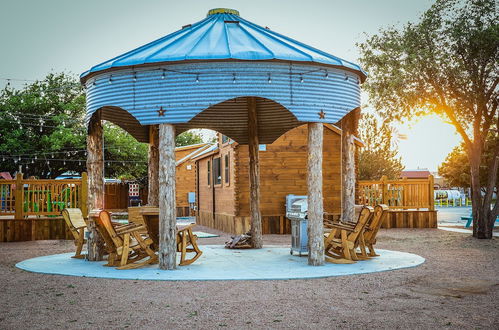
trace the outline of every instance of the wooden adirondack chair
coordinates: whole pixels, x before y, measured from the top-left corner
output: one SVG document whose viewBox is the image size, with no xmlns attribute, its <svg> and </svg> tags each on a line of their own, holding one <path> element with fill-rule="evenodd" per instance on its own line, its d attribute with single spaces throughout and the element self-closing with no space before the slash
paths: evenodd
<svg viewBox="0 0 499 330">
<path fill-rule="evenodd" d="M 97 228 L 104 240 L 106 245 L 106 249 L 109 254 L 107 266 L 118 266 L 117 269 L 131 269 L 140 267 L 158 262 L 158 258 L 150 246 L 154 242 L 149 238 L 143 238 L 140 233 L 145 229 L 143 225 L 131 224 L 119 226 L 112 226 L 110 214 L 106 211 L 101 211 L 96 221 Z M 146 261 L 136 262 L 147 257 L 149 257 Z"/>
<path fill-rule="evenodd" d="M 360 248 L 364 250 L 363 255 L 367 252 L 366 247 L 369 249 L 369 253 L 367 255 L 370 257 L 375 257 L 380 255 L 375 253 L 374 246 L 376 242 L 376 237 L 378 232 L 389 209 L 388 205 L 380 204 L 375 207 L 374 211 L 374 215 L 372 218 L 372 220 L 364 230 L 363 239 L 363 246 Z"/>
<path fill-rule="evenodd" d="M 193 224 L 177 228 L 177 252 L 181 252 L 181 259 L 179 265 L 183 266 L 191 264 L 199 258 L 202 254 L 202 253 L 197 244 L 197 236 L 193 234 L 192 229 L 195 225 Z M 144 219 L 147 229 L 149 235 L 152 239 L 154 243 L 153 245 L 156 251 L 159 249 L 159 208 L 152 208 L 148 207 L 143 209 L 141 213 Z M 193 257 L 187 260 L 187 253 L 196 253 Z"/>
<path fill-rule="evenodd" d="M 360 252 L 357 256 L 359 259 L 364 260 L 375 257 L 380 255 L 376 254 L 373 247 L 376 242 L 376 237 L 379 230 L 381 226 L 387 211 L 390 210 L 388 206 L 384 204 L 378 204 L 374 209 L 374 213 L 368 220 L 365 226 L 361 236 L 358 241 L 355 248 L 359 248 Z M 350 222 L 341 222 L 341 224 L 349 226 L 353 229 L 356 223 Z M 329 224 L 328 227 L 332 227 Z M 369 248 L 369 254 L 367 251 Z"/>
<path fill-rule="evenodd" d="M 74 237 L 74 243 L 76 247 L 76 254 L 71 258 L 76 258 L 81 259 L 85 258 L 85 254 L 81 254 L 83 246 L 86 241 L 84 238 L 84 232 L 87 227 L 87 225 L 79 208 L 67 208 L 62 211 L 63 217 L 69 229 Z"/>
<path fill-rule="evenodd" d="M 369 206 L 365 206 L 361 211 L 357 222 L 354 226 L 341 223 L 334 223 L 330 225 L 332 230 L 324 235 L 324 241 L 326 260 L 330 262 L 343 264 L 354 263 L 360 259 L 355 251 L 355 249 L 359 246 L 363 231 L 368 222 L 373 215 L 374 209 Z"/>
</svg>

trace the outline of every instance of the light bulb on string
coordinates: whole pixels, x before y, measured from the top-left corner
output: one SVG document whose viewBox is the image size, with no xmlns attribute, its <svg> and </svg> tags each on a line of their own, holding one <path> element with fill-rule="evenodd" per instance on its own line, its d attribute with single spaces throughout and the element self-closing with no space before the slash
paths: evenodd
<svg viewBox="0 0 499 330">
<path fill-rule="evenodd" d="M 271 75 L 269 72 L 268 77 L 268 83 L 270 84 L 272 82 Z"/>
<path fill-rule="evenodd" d="M 161 79 L 165 79 L 166 77 L 166 70 L 162 70 L 162 74 Z"/>
<path fill-rule="evenodd" d="M 233 73 L 233 83 L 236 83 L 236 75 L 237 74 Z"/>
<path fill-rule="evenodd" d="M 34 160 L 32 158 L 31 163 L 34 164 Z"/>
<path fill-rule="evenodd" d="M 325 78 L 327 78 L 325 79 L 329 78 L 329 72 L 326 70 Z"/>
<path fill-rule="evenodd" d="M 66 165 L 66 161 L 64 159 L 63 164 L 64 165 Z"/>
<path fill-rule="evenodd" d="M 199 74 L 197 74 L 196 77 L 196 83 L 199 83 Z"/>
<path fill-rule="evenodd" d="M 304 82 L 303 75 L 300 75 L 300 82 L 303 83 Z"/>
</svg>

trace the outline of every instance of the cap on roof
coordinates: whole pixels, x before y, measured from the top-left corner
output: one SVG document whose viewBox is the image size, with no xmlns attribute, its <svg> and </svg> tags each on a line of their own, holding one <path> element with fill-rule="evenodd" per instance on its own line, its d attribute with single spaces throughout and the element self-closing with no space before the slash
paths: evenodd
<svg viewBox="0 0 499 330">
<path fill-rule="evenodd" d="M 209 11 L 206 18 L 196 23 L 187 25 L 175 32 L 95 66 L 81 75 L 83 82 L 94 73 L 106 70 L 136 66 L 184 61 L 242 60 L 252 61 L 267 60 L 274 60 L 318 63 L 342 68 L 357 73 L 363 82 L 367 75 L 358 65 L 322 51 L 241 18 L 237 10 L 224 8 L 217 8 Z"/>
</svg>

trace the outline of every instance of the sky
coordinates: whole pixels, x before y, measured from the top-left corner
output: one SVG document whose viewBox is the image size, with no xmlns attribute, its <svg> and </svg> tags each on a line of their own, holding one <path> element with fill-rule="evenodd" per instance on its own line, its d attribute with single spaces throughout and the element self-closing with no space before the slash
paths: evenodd
<svg viewBox="0 0 499 330">
<path fill-rule="evenodd" d="M 40 80 L 50 72 L 68 72 L 78 75 L 92 66 L 175 31 L 186 25 L 203 19 L 210 8 L 224 7 L 237 9 L 244 18 L 347 60 L 358 62 L 359 53 L 355 43 L 365 41 L 365 34 L 373 35 L 382 27 L 393 25 L 397 26 L 409 21 L 416 21 L 421 14 L 432 5 L 433 0 L 341 0 L 265 0 L 184 0 L 180 1 L 162 0 L 89 0 L 81 1 L 59 0 L 0 0 L 0 87 L 4 86 L 9 78 L 13 87 L 21 87 L 25 82 L 12 79 Z M 459 141 L 451 126 L 434 117 L 428 117 L 411 126 L 398 124 L 397 129 L 408 136 L 408 140 L 399 142 L 400 155 L 406 168 L 428 168 L 435 171 L 438 165 Z M 368 104 L 368 99 L 364 95 L 363 104 Z"/>
</svg>

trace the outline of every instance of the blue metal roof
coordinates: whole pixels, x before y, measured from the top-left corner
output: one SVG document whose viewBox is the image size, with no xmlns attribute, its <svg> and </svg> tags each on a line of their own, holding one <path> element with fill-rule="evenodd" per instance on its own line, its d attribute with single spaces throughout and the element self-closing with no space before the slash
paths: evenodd
<svg viewBox="0 0 499 330">
<path fill-rule="evenodd" d="M 180 30 L 133 50 L 97 65 L 82 74 L 81 78 L 84 82 L 88 76 L 94 73 L 115 68 L 133 67 L 150 64 L 156 64 L 182 61 L 233 60 L 246 60 L 250 61 L 271 60 L 320 63 L 345 69 L 357 73 L 363 82 L 367 74 L 358 65 L 344 60 L 332 55 L 250 22 L 240 17 L 237 11 L 224 9 L 210 10 L 207 17 L 203 20 L 194 24 L 186 26 Z"/>
</svg>

